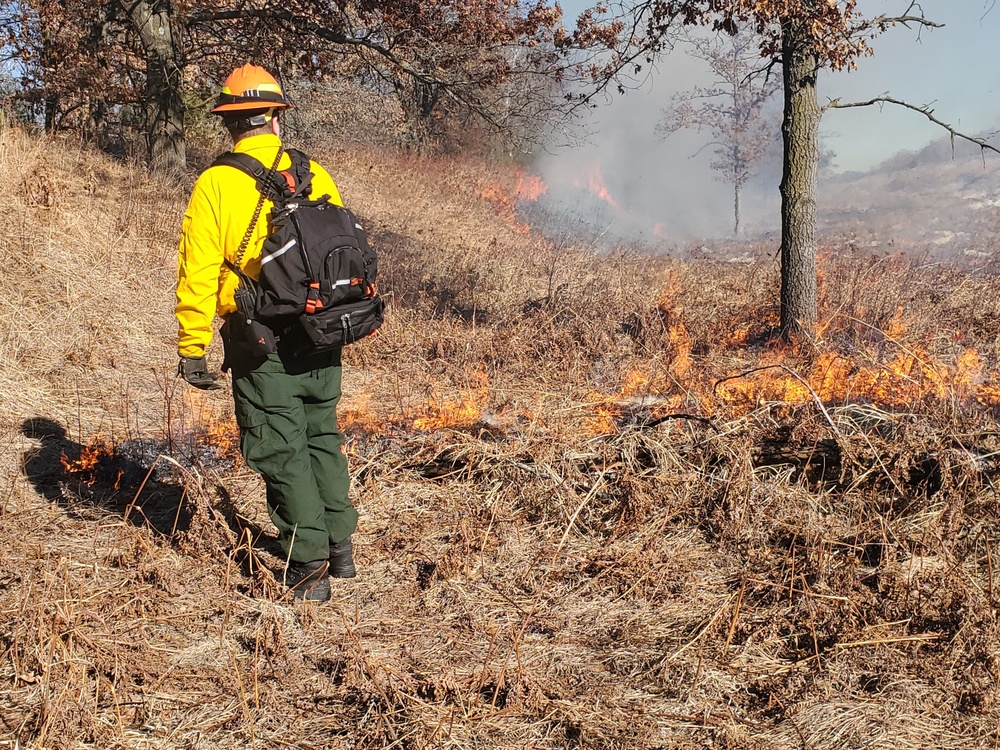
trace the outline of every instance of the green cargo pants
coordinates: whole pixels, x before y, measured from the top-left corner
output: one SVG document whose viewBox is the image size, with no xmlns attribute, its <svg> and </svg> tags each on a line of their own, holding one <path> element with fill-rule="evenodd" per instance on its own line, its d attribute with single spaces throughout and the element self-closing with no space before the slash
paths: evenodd
<svg viewBox="0 0 1000 750">
<path fill-rule="evenodd" d="M 339 350 L 306 358 L 294 358 L 273 354 L 263 359 L 253 359 L 245 349 L 226 341 L 226 366 L 231 369 L 236 418 L 240 428 L 240 447 L 247 464 L 264 478 L 269 515 L 279 532 L 279 540 L 286 557 L 297 562 L 318 561 L 328 558 L 330 544 L 343 541 L 355 531 L 358 516 L 349 499 L 349 476 L 344 446 L 344 434 L 337 430 L 336 407 L 341 396 L 342 371 Z"/>
</svg>

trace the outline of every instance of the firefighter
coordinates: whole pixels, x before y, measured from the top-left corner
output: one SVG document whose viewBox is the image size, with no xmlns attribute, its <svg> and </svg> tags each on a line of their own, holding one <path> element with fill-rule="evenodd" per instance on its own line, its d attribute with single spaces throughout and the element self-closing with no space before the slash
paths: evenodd
<svg viewBox="0 0 1000 750">
<path fill-rule="evenodd" d="M 341 350 L 296 357 L 284 350 L 279 337 L 276 353 L 256 357 L 230 329 L 235 320 L 234 293 L 238 279 L 226 266 L 235 263 L 243 237 L 248 237 L 240 265 L 249 277 L 259 277 L 261 249 L 267 234 L 271 200 L 263 200 L 254 178 L 228 165 L 213 165 L 197 178 L 184 217 L 179 250 L 175 313 L 179 324 L 179 375 L 197 389 L 221 389 L 220 375 L 208 369 L 204 355 L 213 335 L 214 316 L 224 320 L 221 331 L 225 352 L 223 371 L 230 370 L 241 451 L 248 465 L 264 478 L 268 510 L 287 561 L 282 580 L 296 598 L 323 601 L 331 597 L 330 579 L 355 577 L 351 538 L 359 516 L 348 497 L 349 481 L 343 434 L 337 429 L 336 408 L 341 395 Z M 235 152 L 251 155 L 267 169 L 274 165 L 282 148 L 280 115 L 291 106 L 277 80 L 261 67 L 248 64 L 230 73 L 211 112 L 219 116 L 231 136 Z M 309 163 L 313 175 L 310 198 L 328 195 L 331 202 L 342 205 L 338 190 L 327 171 L 314 162 Z M 276 170 L 288 169 L 292 160 L 282 152 Z"/>
</svg>

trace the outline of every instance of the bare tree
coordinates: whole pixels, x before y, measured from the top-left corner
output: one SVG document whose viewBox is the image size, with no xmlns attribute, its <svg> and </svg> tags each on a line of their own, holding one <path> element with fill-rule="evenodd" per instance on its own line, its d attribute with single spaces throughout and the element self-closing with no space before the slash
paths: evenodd
<svg viewBox="0 0 1000 750">
<path fill-rule="evenodd" d="M 743 236 L 742 205 L 742 189 L 753 176 L 755 167 L 768 151 L 779 135 L 779 119 L 765 109 L 782 84 L 767 68 L 762 68 L 756 40 L 747 31 L 733 35 L 716 35 L 710 38 L 687 37 L 692 55 L 708 63 L 716 80 L 710 87 L 698 87 L 673 95 L 671 106 L 665 109 L 656 129 L 661 136 L 666 137 L 680 129 L 687 128 L 710 133 L 712 140 L 702 148 L 712 148 L 715 157 L 709 166 L 719 174 L 718 179 L 733 185 L 734 236 Z"/>
</svg>

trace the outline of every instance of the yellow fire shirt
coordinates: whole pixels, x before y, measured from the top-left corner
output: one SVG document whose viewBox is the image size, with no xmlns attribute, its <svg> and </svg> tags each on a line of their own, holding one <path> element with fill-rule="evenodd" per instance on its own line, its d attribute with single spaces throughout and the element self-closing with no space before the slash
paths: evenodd
<svg viewBox="0 0 1000 750">
<path fill-rule="evenodd" d="M 175 313 L 179 324 L 178 353 L 185 357 L 201 357 L 212 338 L 214 315 L 224 316 L 235 311 L 234 292 L 239 278 L 224 265 L 225 259 L 234 264 L 240 243 L 249 226 L 260 195 L 253 178 L 241 170 L 225 165 L 218 165 L 203 172 L 195 183 L 184 217 L 178 256 L 178 275 Z M 263 243 L 268 233 L 268 219 L 273 206 L 272 201 L 265 199 L 242 261 L 243 268 L 250 277 L 257 278 L 260 270 L 259 259 Z M 250 155 L 269 168 L 273 163 L 281 142 L 276 135 L 265 134 L 243 138 L 235 146 L 233 151 Z M 327 194 L 332 203 L 342 205 L 340 194 L 330 175 L 314 161 L 309 163 L 313 176 L 309 198 L 316 199 Z M 277 169 L 288 169 L 291 164 L 290 156 L 283 154 Z"/>
</svg>

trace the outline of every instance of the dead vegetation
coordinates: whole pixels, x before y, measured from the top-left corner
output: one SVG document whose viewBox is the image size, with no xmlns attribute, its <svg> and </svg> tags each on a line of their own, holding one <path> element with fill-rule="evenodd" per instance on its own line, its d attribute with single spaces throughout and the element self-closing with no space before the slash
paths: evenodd
<svg viewBox="0 0 1000 750">
<path fill-rule="evenodd" d="M 227 397 L 182 389 L 173 377 L 172 258 L 185 187 L 153 183 L 84 149 L 4 129 L 0 174 L 9 209 L 0 220 L 0 299 L 4 358 L 0 370 L 3 481 L 0 492 L 0 739 L 30 748 L 830 748 L 993 748 L 998 741 L 997 514 L 998 299 L 994 278 L 917 264 L 902 256 L 826 256 L 821 263 L 823 327 L 818 341 L 773 345 L 775 267 L 647 258 L 625 248 L 601 255 L 527 235 L 495 196 L 514 189 L 512 171 L 459 160 L 423 161 L 356 150 L 319 153 L 368 225 L 381 254 L 392 311 L 382 335 L 348 352 L 343 411 L 362 522 L 356 542 L 362 577 L 337 588 L 330 604 L 291 603 L 272 582 L 280 568 L 258 481 L 236 458 Z"/>
</svg>

